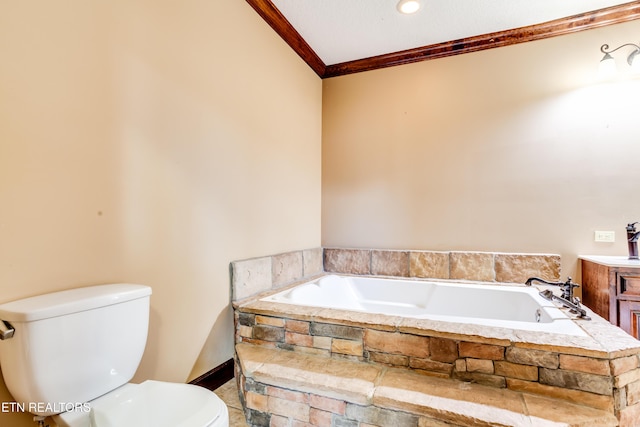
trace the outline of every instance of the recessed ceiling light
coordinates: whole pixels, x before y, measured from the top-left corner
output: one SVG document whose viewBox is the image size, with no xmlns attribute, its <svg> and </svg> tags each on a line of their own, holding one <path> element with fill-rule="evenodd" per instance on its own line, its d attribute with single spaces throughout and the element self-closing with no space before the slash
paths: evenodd
<svg viewBox="0 0 640 427">
<path fill-rule="evenodd" d="M 411 14 L 417 12 L 420 8 L 420 4 L 419 0 L 400 0 L 397 5 L 397 8 L 399 12 L 406 14 Z"/>
</svg>

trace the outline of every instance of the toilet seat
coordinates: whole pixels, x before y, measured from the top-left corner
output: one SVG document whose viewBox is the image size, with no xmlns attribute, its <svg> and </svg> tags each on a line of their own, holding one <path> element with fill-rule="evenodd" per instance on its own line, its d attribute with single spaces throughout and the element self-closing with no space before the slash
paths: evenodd
<svg viewBox="0 0 640 427">
<path fill-rule="evenodd" d="M 54 416 L 54 421 L 61 427 L 207 427 L 228 427 L 229 421 L 227 407 L 217 395 L 207 389 L 194 385 L 148 380 L 139 384 L 127 384 L 90 402 L 91 411 L 71 411 Z"/>
</svg>

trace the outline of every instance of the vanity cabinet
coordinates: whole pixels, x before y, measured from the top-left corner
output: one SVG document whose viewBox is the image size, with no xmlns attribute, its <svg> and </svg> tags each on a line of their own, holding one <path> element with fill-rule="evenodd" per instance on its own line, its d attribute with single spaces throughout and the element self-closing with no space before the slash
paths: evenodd
<svg viewBox="0 0 640 427">
<path fill-rule="evenodd" d="M 581 256 L 582 286 L 582 303 L 598 314 L 636 338 L 640 340 L 640 261 L 634 260 L 629 260 L 623 257 L 587 256 Z"/>
</svg>

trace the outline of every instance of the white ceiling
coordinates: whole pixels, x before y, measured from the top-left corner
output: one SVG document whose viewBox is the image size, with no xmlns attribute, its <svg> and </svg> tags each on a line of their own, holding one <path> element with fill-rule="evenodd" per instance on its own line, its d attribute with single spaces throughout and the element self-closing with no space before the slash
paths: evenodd
<svg viewBox="0 0 640 427">
<path fill-rule="evenodd" d="M 500 31 L 538 24 L 561 18 L 625 3 L 630 0 L 431 0 L 421 0 L 422 8 L 413 15 L 401 15 L 396 8 L 398 0 L 271 0 L 274 4 L 327 66 L 355 60 Z"/>
</svg>

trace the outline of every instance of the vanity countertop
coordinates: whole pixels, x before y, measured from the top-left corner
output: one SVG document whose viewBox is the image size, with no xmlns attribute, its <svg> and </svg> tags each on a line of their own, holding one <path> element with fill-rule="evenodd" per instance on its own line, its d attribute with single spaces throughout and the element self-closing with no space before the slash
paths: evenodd
<svg viewBox="0 0 640 427">
<path fill-rule="evenodd" d="M 579 255 L 578 257 L 579 259 L 593 262 L 611 267 L 636 267 L 640 268 L 640 260 L 631 260 L 626 256 L 614 256 L 592 255 Z"/>
</svg>

